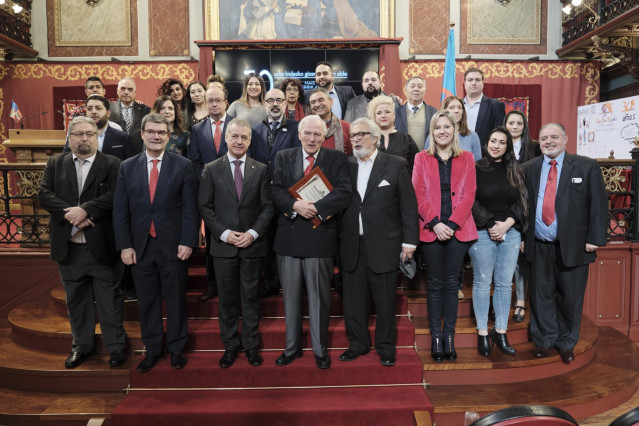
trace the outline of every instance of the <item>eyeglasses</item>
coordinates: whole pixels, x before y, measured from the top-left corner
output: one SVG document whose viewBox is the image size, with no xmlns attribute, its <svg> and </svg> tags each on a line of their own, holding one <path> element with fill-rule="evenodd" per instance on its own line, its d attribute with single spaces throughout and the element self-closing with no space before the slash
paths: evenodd
<svg viewBox="0 0 639 426">
<path fill-rule="evenodd" d="M 166 136 L 170 133 L 167 131 L 163 131 L 147 130 L 142 131 L 147 135 L 150 136 L 154 136 L 156 135 L 162 137 Z"/>
<path fill-rule="evenodd" d="M 281 104 L 285 102 L 285 99 L 278 98 L 274 99 L 273 98 L 269 99 L 266 99 L 265 102 L 270 105 L 277 104 Z"/>
<path fill-rule="evenodd" d="M 75 137 L 81 138 L 85 136 L 90 138 L 96 136 L 97 134 L 97 132 L 91 131 L 88 131 L 84 132 L 73 132 L 69 134 Z"/>
<path fill-rule="evenodd" d="M 225 102 L 225 100 L 223 99 L 209 99 L 205 101 L 207 102 L 205 103 L 210 104 L 221 104 Z"/>
<path fill-rule="evenodd" d="M 349 134 L 349 138 L 352 139 L 360 139 L 364 137 L 365 135 L 369 135 L 372 133 L 368 132 L 356 132 L 358 133 L 353 133 Z"/>
</svg>

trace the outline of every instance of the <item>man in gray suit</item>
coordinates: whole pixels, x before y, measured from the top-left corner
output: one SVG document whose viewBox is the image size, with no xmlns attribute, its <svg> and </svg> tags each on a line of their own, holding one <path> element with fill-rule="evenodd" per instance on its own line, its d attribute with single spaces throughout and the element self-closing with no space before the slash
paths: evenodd
<svg viewBox="0 0 639 426">
<path fill-rule="evenodd" d="M 389 95 L 383 92 L 381 88 L 381 83 L 379 75 L 376 71 L 370 70 L 365 72 L 362 78 L 362 86 L 364 93 L 361 95 L 356 96 L 348 101 L 344 120 L 350 123 L 359 118 L 367 117 L 368 106 L 371 100 L 381 94 L 392 97 L 396 107 L 400 106 L 399 98 L 393 95 Z"/>
<path fill-rule="evenodd" d="M 205 166 L 199 188 L 199 211 L 211 234 L 210 253 L 213 257 L 219 297 L 219 320 L 222 340 L 225 347 L 225 352 L 219 363 L 222 368 L 228 368 L 233 364 L 241 347 L 245 349 L 249 364 L 259 366 L 263 361 L 258 352 L 259 341 L 258 330 L 260 311 L 259 279 L 262 259 L 269 249 L 265 235 L 273 214 L 273 210 L 270 192 L 270 180 L 267 167 L 245 155 L 251 142 L 251 127 L 248 121 L 234 118 L 227 127 L 225 138 L 229 153 Z M 242 334 L 238 333 L 241 304 Z"/>
</svg>

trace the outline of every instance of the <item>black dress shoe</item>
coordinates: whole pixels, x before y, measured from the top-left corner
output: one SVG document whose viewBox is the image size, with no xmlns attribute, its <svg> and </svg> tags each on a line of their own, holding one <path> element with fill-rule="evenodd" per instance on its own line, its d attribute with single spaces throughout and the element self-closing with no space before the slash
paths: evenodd
<svg viewBox="0 0 639 426">
<path fill-rule="evenodd" d="M 523 322 L 525 319 L 525 314 L 526 308 L 523 306 L 515 306 L 515 307 L 512 318 L 514 322 Z"/>
<path fill-rule="evenodd" d="M 331 365 L 331 361 L 328 355 L 321 357 L 315 355 L 316 366 L 320 369 L 328 369 Z"/>
<path fill-rule="evenodd" d="M 491 353 L 492 346 L 491 344 L 490 337 L 487 335 L 479 335 L 478 333 L 477 338 L 477 345 L 478 353 L 483 356 L 485 357 L 489 357 Z"/>
<path fill-rule="evenodd" d="M 263 298 L 267 298 L 279 294 L 279 290 L 278 288 L 268 287 L 263 287 L 261 291 L 261 293 L 260 297 Z"/>
<path fill-rule="evenodd" d="M 176 369 L 181 369 L 185 367 L 187 363 L 187 362 L 182 353 L 183 352 L 172 352 L 171 355 L 171 366 Z"/>
<path fill-rule="evenodd" d="M 431 356 L 433 360 L 439 363 L 443 361 L 444 356 L 443 349 L 443 345 L 442 338 L 440 337 L 432 337 L 431 342 Z"/>
<path fill-rule="evenodd" d="M 246 355 L 248 359 L 248 363 L 253 366 L 261 366 L 263 362 L 263 358 L 261 357 L 257 348 L 254 348 L 246 350 Z"/>
<path fill-rule="evenodd" d="M 68 357 L 65 361 L 65 368 L 72 369 L 70 368 L 75 368 L 79 366 L 88 358 L 89 354 L 76 351 L 73 351 Z"/>
<path fill-rule="evenodd" d="M 201 302 L 205 302 L 210 299 L 216 296 L 217 294 L 217 289 L 213 287 L 209 287 L 200 295 L 199 300 Z"/>
<path fill-rule="evenodd" d="M 558 349 L 561 359 L 564 364 L 569 365 L 570 363 L 571 362 L 575 360 L 575 357 L 573 351 L 568 349 L 560 349 L 562 348 Z"/>
<path fill-rule="evenodd" d="M 138 300 L 137 294 L 134 288 L 129 290 L 126 290 L 124 294 L 124 301 L 127 302 L 134 302 Z"/>
<path fill-rule="evenodd" d="M 285 366 L 290 364 L 296 359 L 302 357 L 303 353 L 304 352 L 300 351 L 290 356 L 288 356 L 284 353 L 283 353 L 276 359 L 275 364 L 278 366 Z"/>
<path fill-rule="evenodd" d="M 386 356 L 382 356 L 381 355 L 380 360 L 381 365 L 386 366 L 394 366 L 395 364 L 395 357 Z"/>
<path fill-rule="evenodd" d="M 153 355 L 147 354 L 144 359 L 140 362 L 136 369 L 137 371 L 142 373 L 150 370 L 159 362 L 162 357 L 162 355 Z"/>
<path fill-rule="evenodd" d="M 450 362 L 454 362 L 456 360 L 457 356 L 457 355 L 454 344 L 454 336 L 450 335 L 445 337 L 444 342 L 444 357 L 450 361 Z"/>
<path fill-rule="evenodd" d="M 544 358 L 549 356 L 549 348 L 541 346 L 536 346 L 533 350 L 533 356 L 537 358 Z"/>
<path fill-rule="evenodd" d="M 232 366 L 238 355 L 237 356 L 237 351 L 225 350 L 225 351 L 222 357 L 219 362 L 220 367 L 223 368 L 228 368 Z"/>
<path fill-rule="evenodd" d="M 126 358 L 126 354 L 124 350 L 118 350 L 110 353 L 109 365 L 112 367 L 116 367 L 124 363 L 124 362 Z"/>
<path fill-rule="evenodd" d="M 506 336 L 506 333 L 501 333 L 497 332 L 495 328 L 492 328 L 489 333 L 491 339 L 501 352 L 510 355 L 515 355 L 516 351 L 509 343 Z"/>
<path fill-rule="evenodd" d="M 349 361 L 353 361 L 357 359 L 360 355 L 360 354 L 350 349 L 348 349 L 342 353 L 339 358 L 340 361 L 348 362 Z"/>
</svg>

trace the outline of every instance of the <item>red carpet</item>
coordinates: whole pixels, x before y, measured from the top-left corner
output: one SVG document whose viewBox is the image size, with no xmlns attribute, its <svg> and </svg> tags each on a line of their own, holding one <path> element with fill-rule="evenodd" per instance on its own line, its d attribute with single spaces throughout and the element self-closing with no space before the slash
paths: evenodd
<svg viewBox="0 0 639 426">
<path fill-rule="evenodd" d="M 184 370 L 171 369 L 168 355 L 148 373 L 139 373 L 132 368 L 130 374 L 131 392 L 111 415 L 114 426 L 163 425 L 294 425 L 298 424 L 313 425 L 405 425 L 414 423 L 413 411 L 429 410 L 433 419 L 433 408 L 421 386 L 423 371 L 423 364 L 412 348 L 398 349 L 395 367 L 382 367 L 374 350 L 352 362 L 341 362 L 337 359 L 348 344 L 344 328 L 340 298 L 334 294 L 331 312 L 337 318 L 330 318 L 329 342 L 332 367 L 326 370 L 317 369 L 312 351 L 306 350 L 303 357 L 284 367 L 273 364 L 285 345 L 285 324 L 283 318 L 263 318 L 260 323 L 260 332 L 262 341 L 264 364 L 259 367 L 250 366 L 242 352 L 232 367 L 222 370 L 218 364 L 223 352 L 198 352 L 204 350 L 223 349 L 219 334 L 219 325 L 217 319 L 197 319 L 189 321 L 189 350 L 197 351 L 184 353 L 188 363 Z M 196 303 L 195 293 L 188 296 L 188 309 L 191 317 L 217 316 L 217 299 L 204 303 Z M 407 317 L 397 317 L 397 346 L 412 346 L 414 342 L 414 329 Z M 282 316 L 282 295 L 263 300 L 262 315 L 266 317 Z M 406 313 L 407 297 L 398 294 L 398 313 Z M 305 319 L 303 335 L 305 349 L 310 347 L 310 333 Z M 375 317 L 371 317 L 369 328 L 373 340 Z"/>
</svg>

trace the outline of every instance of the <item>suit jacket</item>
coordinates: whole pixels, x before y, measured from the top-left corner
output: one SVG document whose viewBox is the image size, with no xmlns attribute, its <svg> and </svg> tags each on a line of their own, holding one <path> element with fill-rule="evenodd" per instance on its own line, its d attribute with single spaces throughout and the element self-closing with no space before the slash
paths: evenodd
<svg viewBox="0 0 639 426">
<path fill-rule="evenodd" d="M 495 128 L 503 125 L 505 114 L 505 104 L 497 100 L 483 95 L 481 101 L 476 124 L 474 132 L 478 134 L 482 148 L 483 153 L 486 145 L 491 131 Z"/>
<path fill-rule="evenodd" d="M 130 138 L 130 135 L 124 131 L 118 130 L 110 126 L 107 126 L 101 152 L 104 154 L 108 154 L 116 157 L 123 161 L 124 160 L 133 156 L 136 155 L 136 151 Z M 68 139 L 68 137 L 62 153 L 71 152 Z"/>
<path fill-rule="evenodd" d="M 347 102 L 346 112 L 344 116 L 344 120 L 350 123 L 358 118 L 364 117 L 368 117 L 368 109 L 369 101 L 366 96 L 363 94 L 354 97 Z M 382 91 L 380 95 L 390 96 Z M 395 107 L 400 106 L 395 103 L 394 99 Z"/>
<path fill-rule="evenodd" d="M 140 153 L 143 148 L 143 144 L 141 136 L 141 124 L 143 117 L 151 112 L 151 108 L 146 105 L 137 102 L 133 102 L 131 126 L 129 133 L 136 153 Z M 123 130 L 126 130 L 126 124 L 122 115 L 121 109 L 121 105 L 119 101 L 115 101 L 110 104 L 110 115 L 109 120 L 119 124 Z"/>
<path fill-rule="evenodd" d="M 333 86 L 336 93 L 339 99 L 342 113 L 342 116 L 337 118 L 343 119 L 345 115 L 347 109 L 347 105 L 349 100 L 355 97 L 355 92 L 351 86 L 339 86 L 334 84 Z M 305 105 L 309 105 L 309 97 L 312 89 L 305 91 Z"/>
<path fill-rule="evenodd" d="M 608 219 L 607 197 L 601 171 L 596 160 L 577 155 L 566 153 L 563 162 L 560 178 L 557 189 L 555 205 L 557 220 L 557 237 L 560 242 L 560 248 L 563 263 L 568 267 L 572 267 L 594 262 L 596 256 L 594 252 L 585 252 L 585 243 L 604 246 L 606 242 Z M 522 166 L 528 191 L 528 198 L 529 224 L 525 240 L 525 249 L 529 257 L 535 252 L 535 219 L 542 164 L 545 157 L 541 156 L 528 161 Z"/>
<path fill-rule="evenodd" d="M 291 148 L 277 153 L 275 161 L 275 168 L 272 187 L 273 204 L 279 212 L 277 229 L 274 246 L 274 251 L 279 254 L 300 257 L 330 257 L 336 255 L 337 245 L 338 214 L 349 204 L 352 191 L 348 170 L 347 158 L 345 154 L 336 150 L 321 147 L 314 166 L 320 168 L 333 187 L 333 191 L 315 204 L 322 222 L 316 229 L 311 221 L 295 214 L 293 207 L 296 200 L 289 194 L 288 189 L 296 183 L 304 176 L 302 152 L 303 148 Z"/>
<path fill-rule="evenodd" d="M 353 189 L 350 203 L 342 215 L 341 238 L 341 249 L 342 265 L 346 271 L 352 271 L 357 267 L 360 240 L 359 229 L 359 218 L 361 214 L 366 249 L 370 269 L 376 273 L 385 273 L 394 271 L 398 268 L 399 258 L 403 243 L 419 245 L 419 229 L 417 203 L 406 160 L 393 155 L 378 152 L 368 182 L 363 201 L 357 189 L 357 183 L 359 167 L 357 159 L 353 157 L 349 159 L 349 169 L 350 179 Z"/>
<path fill-rule="evenodd" d="M 226 126 L 231 119 L 227 115 L 222 127 L 222 134 L 219 152 L 215 150 L 215 146 L 210 117 L 194 125 L 192 128 L 190 136 L 190 144 L 188 148 L 188 152 L 189 158 L 192 162 L 195 168 L 195 173 L 198 180 L 201 178 L 203 169 L 205 165 L 225 155 L 228 150 L 225 140 Z"/>
<path fill-rule="evenodd" d="M 302 146 L 298 136 L 298 121 L 283 118 L 280 125 L 276 131 L 273 145 L 269 151 L 268 140 L 268 136 L 270 132 L 270 127 L 268 123 L 268 118 L 258 125 L 253 127 L 252 132 L 252 140 L 247 154 L 254 159 L 262 163 L 267 165 L 269 176 L 272 180 L 274 169 L 274 162 L 277 152 L 282 150 Z"/>
<path fill-rule="evenodd" d="M 475 163 L 473 154 L 463 150 L 460 155 L 452 158 L 451 187 L 452 214 L 449 220 L 459 225 L 459 229 L 454 233 L 457 240 L 464 242 L 475 240 L 478 236 L 471 210 L 475 199 L 476 183 Z M 436 241 L 436 233 L 426 225 L 436 218 L 441 218 L 441 193 L 439 173 L 439 164 L 437 158 L 426 151 L 422 151 L 415 156 L 412 180 L 417 199 L 420 224 L 420 241 L 431 242 Z"/>
<path fill-rule="evenodd" d="M 395 111 L 396 115 L 395 120 L 395 126 L 396 130 L 403 133 L 408 134 L 408 126 L 406 104 L 396 107 Z M 430 130 L 430 123 L 432 118 L 437 111 L 437 109 L 425 103 L 424 104 L 423 113 L 425 116 L 426 123 L 425 132 L 424 146 L 426 146 L 426 139 L 428 138 Z"/>
<path fill-rule="evenodd" d="M 176 258 L 178 245 L 198 247 L 198 232 L 200 220 L 197 209 L 197 195 L 196 182 L 192 164 L 189 160 L 177 154 L 164 152 L 153 203 L 150 200 L 146 151 L 123 162 L 120 168 L 113 202 L 113 219 L 115 231 L 116 247 L 119 250 L 134 248 L 139 262 L 143 255 L 149 236 L 151 221 L 153 221 L 157 239 L 166 258 L 171 259 Z"/>
<path fill-rule="evenodd" d="M 40 186 L 39 197 L 40 205 L 46 209 L 51 215 L 50 225 L 51 235 L 51 259 L 55 261 L 63 261 L 66 257 L 72 226 L 65 218 L 64 208 L 80 205 L 96 225 L 84 228 L 84 234 L 90 251 L 96 261 L 101 264 L 106 265 L 111 264 L 119 259 L 119 255 L 116 251 L 113 232 L 112 215 L 113 199 L 120 160 L 114 157 L 97 152 L 96 156 L 85 181 L 82 192 L 78 201 L 78 187 L 76 169 L 71 153 L 62 154 L 49 158 Z"/>
<path fill-rule="evenodd" d="M 211 241 L 210 254 L 215 257 L 253 257 L 265 256 L 269 249 L 265 235 L 273 215 L 273 209 L 270 188 L 270 180 L 266 166 L 246 156 L 241 198 L 238 200 L 235 184 L 228 156 L 224 156 L 206 165 L 201 179 L 199 191 L 199 206 L 201 216 L 211 233 Z M 246 248 L 239 249 L 220 240 L 221 235 L 228 229 L 234 231 L 245 232 L 252 228 L 260 237 Z"/>
</svg>

